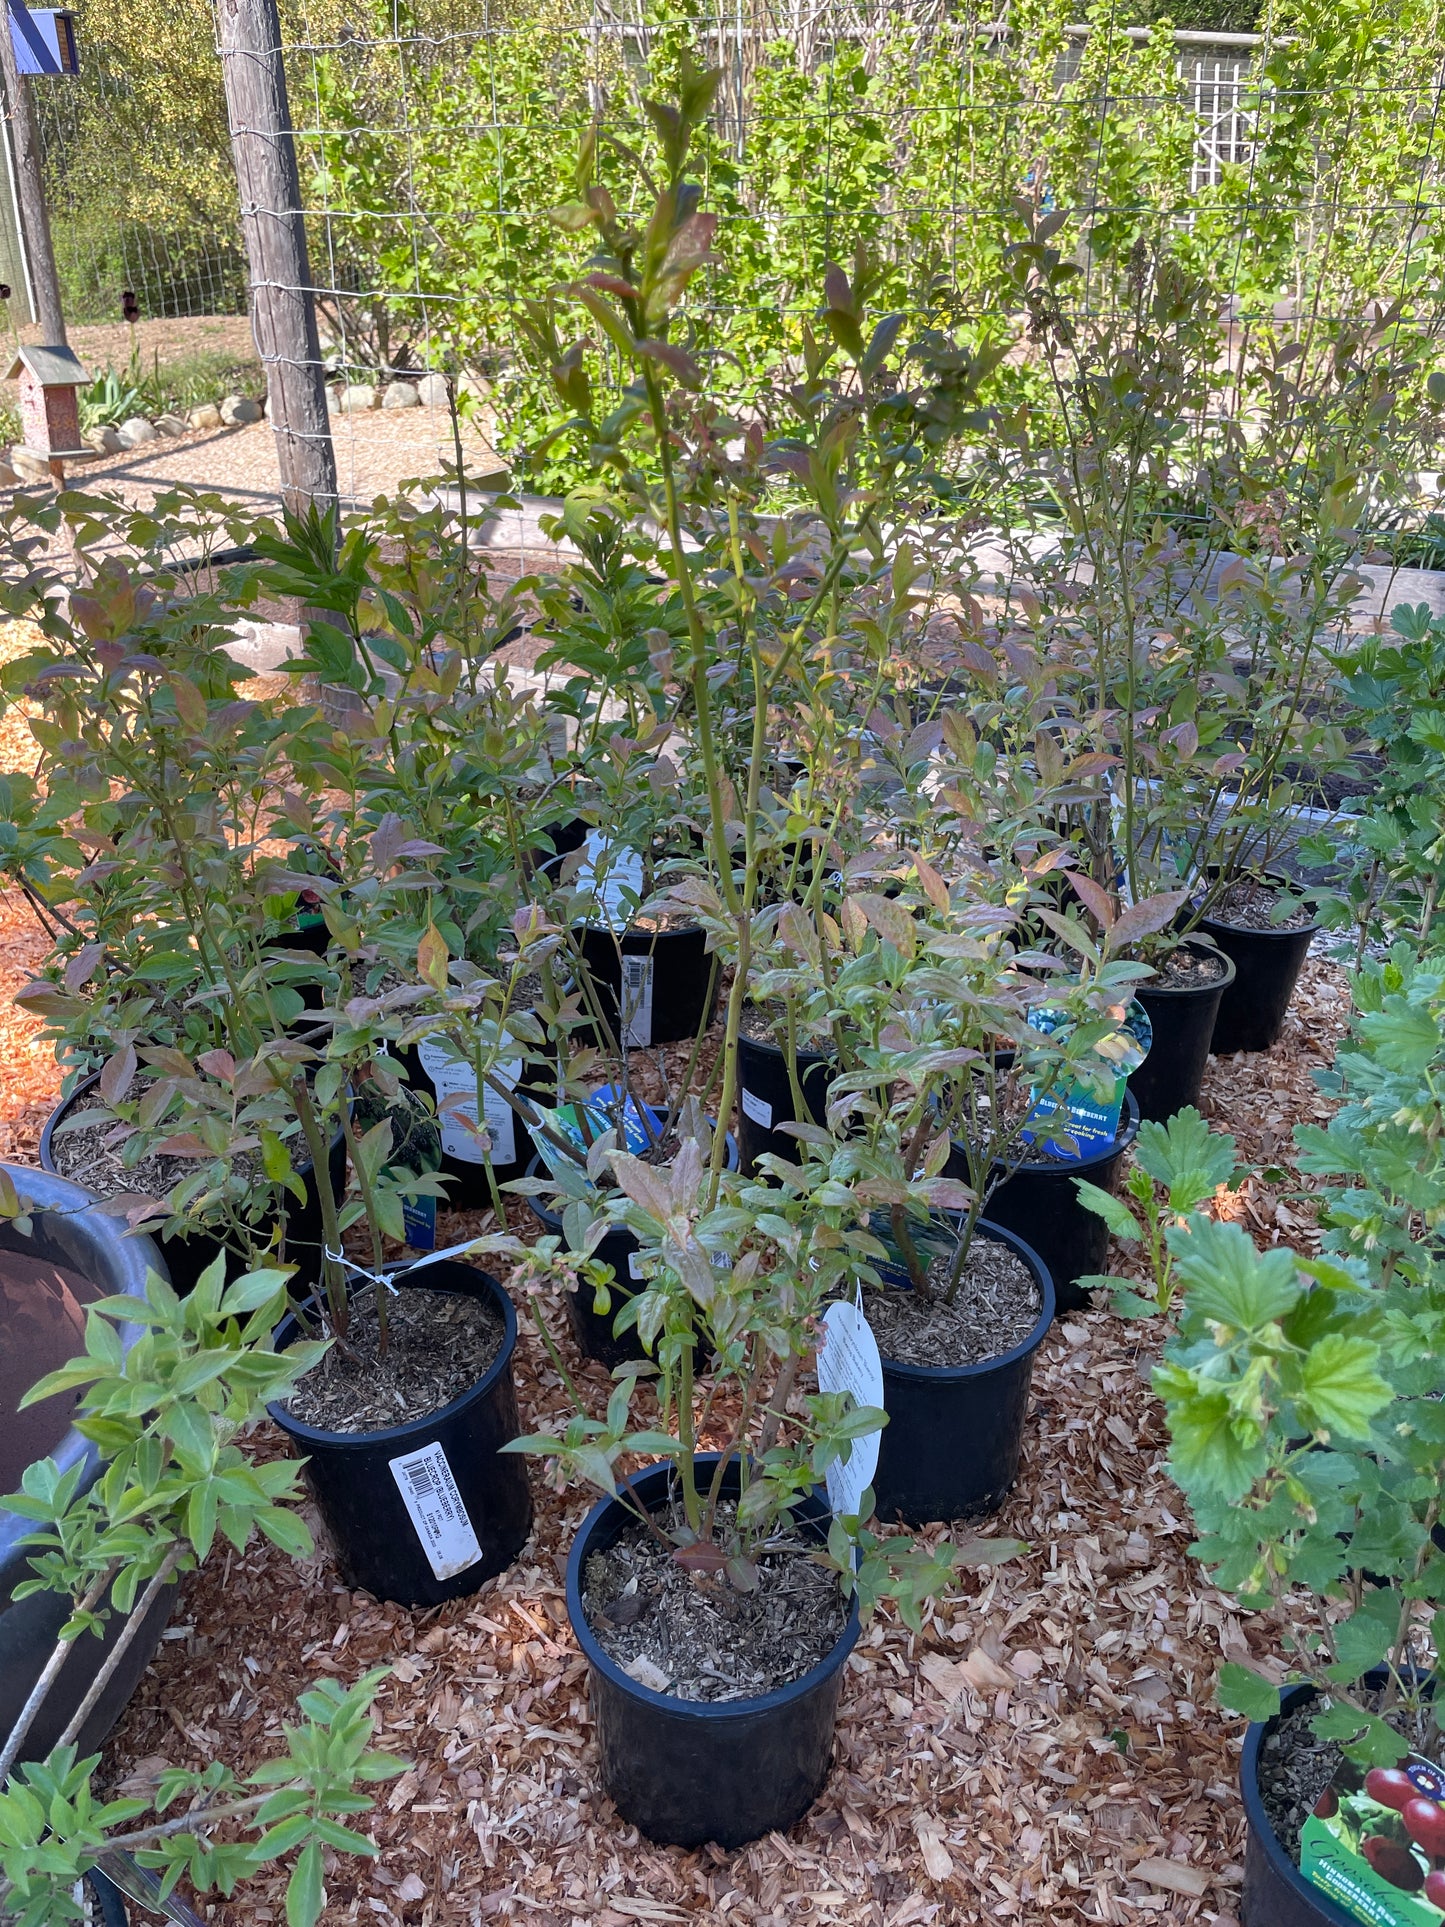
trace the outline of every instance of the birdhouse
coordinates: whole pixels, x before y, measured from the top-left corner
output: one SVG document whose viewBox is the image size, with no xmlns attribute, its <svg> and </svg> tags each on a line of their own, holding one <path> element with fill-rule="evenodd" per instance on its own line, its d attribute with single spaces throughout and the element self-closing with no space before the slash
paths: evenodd
<svg viewBox="0 0 1445 1927">
<path fill-rule="evenodd" d="M 69 347 L 21 346 L 7 377 L 18 381 L 20 410 L 25 448 L 46 459 L 85 458 L 93 452 L 81 442 L 78 407 L 78 388 L 89 383 L 87 372 Z"/>
</svg>

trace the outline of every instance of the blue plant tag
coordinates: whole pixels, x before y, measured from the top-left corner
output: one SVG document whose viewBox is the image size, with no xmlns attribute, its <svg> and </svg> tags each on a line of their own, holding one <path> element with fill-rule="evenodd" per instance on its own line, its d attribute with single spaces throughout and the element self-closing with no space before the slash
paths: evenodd
<svg viewBox="0 0 1445 1927">
<path fill-rule="evenodd" d="M 1082 1161 L 1116 1141 L 1128 1077 L 1144 1060 L 1152 1044 L 1152 1024 L 1139 1001 L 1131 1000 L 1118 1029 L 1098 1047 L 1099 1074 L 1086 1083 L 1079 1080 L 1036 1098 L 1023 1137 L 1026 1142 L 1043 1145 L 1051 1156 L 1064 1161 Z M 1043 1005 L 1029 1012 L 1028 1025 L 1046 1035 L 1056 1035 L 1067 1020 L 1059 1008 Z"/>
<path fill-rule="evenodd" d="M 437 1198 L 426 1195 L 402 1200 L 404 1239 L 409 1248 L 420 1251 L 432 1251 L 436 1244 Z"/>
</svg>

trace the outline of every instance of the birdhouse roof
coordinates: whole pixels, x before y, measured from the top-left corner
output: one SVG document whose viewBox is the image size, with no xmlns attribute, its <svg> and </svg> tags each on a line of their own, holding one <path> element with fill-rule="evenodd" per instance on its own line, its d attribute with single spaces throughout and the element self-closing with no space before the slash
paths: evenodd
<svg viewBox="0 0 1445 1927">
<path fill-rule="evenodd" d="M 69 347 L 20 345 L 16 357 L 8 371 L 7 379 L 16 379 L 25 368 L 44 388 L 87 385 L 91 377 Z"/>
</svg>

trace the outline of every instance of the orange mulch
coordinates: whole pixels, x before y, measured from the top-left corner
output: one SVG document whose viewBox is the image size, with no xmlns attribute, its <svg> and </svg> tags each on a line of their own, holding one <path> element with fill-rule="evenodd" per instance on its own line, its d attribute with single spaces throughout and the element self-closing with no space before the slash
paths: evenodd
<svg viewBox="0 0 1445 1927">
<path fill-rule="evenodd" d="M 1098 1311 L 1064 1317 L 1040 1352 L 1020 1483 L 989 1530 L 1027 1541 L 1026 1554 L 986 1575 L 968 1575 L 913 1636 L 885 1611 L 849 1660 L 832 1779 L 806 1821 L 733 1854 L 655 1848 L 623 1824 L 597 1790 L 584 1667 L 567 1624 L 562 1584 L 568 1547 L 590 1499 L 550 1492 L 533 1468 L 537 1526 L 519 1564 L 471 1598 L 416 1614 L 343 1589 L 327 1552 L 299 1565 L 267 1545 L 220 1555 L 185 1581 L 171 1629 L 105 1752 L 106 1782 L 146 1784 L 162 1762 L 197 1767 L 220 1757 L 242 1771 L 274 1751 L 300 1689 L 325 1673 L 349 1681 L 379 1661 L 393 1667 L 378 1699 L 379 1741 L 413 1763 L 404 1778 L 382 1788 L 368 1826 L 381 1851 L 375 1862 L 328 1855 L 324 1927 L 530 1922 L 535 1927 L 618 1927 L 690 1920 L 772 1927 L 953 1927 L 987 1920 L 1236 1926 L 1243 1842 L 1235 1779 L 1243 1725 L 1214 1706 L 1211 1679 L 1225 1652 L 1267 1663 L 1278 1644 L 1267 1617 L 1237 1613 L 1190 1561 L 1186 1508 L 1165 1473 L 1163 1417 L 1147 1386 L 1158 1332 Z M 1281 1044 L 1265 1055 L 1211 1061 L 1203 1105 L 1216 1127 L 1235 1132 L 1243 1163 L 1280 1167 L 1280 1182 L 1254 1177 L 1219 1205 L 1263 1242 L 1312 1243 L 1309 1207 L 1289 1166 L 1292 1124 L 1329 1115 L 1310 1074 L 1328 1062 L 1349 1013 L 1344 973 L 1318 958 L 1307 965 Z M 33 912 L 15 890 L 0 898 L 0 1156 L 29 1161 L 61 1079 L 31 1020 L 9 1002 L 48 949 Z M 524 1430 L 542 1429 L 563 1407 L 563 1388 L 523 1307 L 516 1370 Z M 284 1869 L 202 1909 L 225 1927 L 284 1922 Z M 32 767 L 24 721 L 13 715 L 0 733 L 0 768 Z M 566 1364 L 603 1404 L 608 1380 L 563 1338 Z M 442 1241 L 476 1235 L 483 1218 L 442 1213 Z M 14 631 L 0 638 L 0 661 L 22 646 Z"/>
<path fill-rule="evenodd" d="M 1163 1418 L 1146 1385 L 1157 1334 L 1097 1311 L 1065 1317 L 1040 1354 L 1020 1485 L 990 1529 L 1028 1542 L 1028 1554 L 988 1575 L 968 1576 L 914 1637 L 885 1612 L 849 1662 L 833 1777 L 813 1813 L 792 1831 L 730 1854 L 655 1848 L 622 1823 L 596 1788 L 584 1669 L 567 1625 L 562 1585 L 567 1549 L 589 1500 L 551 1494 L 533 1472 L 538 1524 L 519 1565 L 469 1599 L 417 1614 L 344 1590 L 327 1555 L 300 1567 L 264 1545 L 239 1558 L 218 1556 L 185 1583 L 173 1627 L 106 1752 L 109 1777 L 220 1757 L 242 1767 L 266 1756 L 303 1685 L 326 1673 L 348 1681 L 379 1661 L 395 1668 L 379 1697 L 380 1741 L 413 1763 L 406 1777 L 382 1789 L 369 1827 L 382 1852 L 375 1863 L 339 1858 L 328 1865 L 326 1927 L 359 1921 L 420 1927 L 501 1920 L 567 1927 L 675 1921 L 904 1927 L 996 1920 L 1236 1925 L 1243 1827 L 1234 1783 L 1243 1724 L 1214 1707 L 1211 1680 L 1225 1651 L 1267 1660 L 1278 1644 L 1266 1618 L 1237 1613 L 1190 1561 L 1186 1509 L 1165 1473 Z M 1288 1163 L 1290 1122 L 1316 1113 L 1310 1071 L 1327 1063 L 1349 1008 L 1342 972 L 1316 960 L 1308 964 L 1283 1042 L 1267 1055 L 1211 1063 L 1205 1102 L 1217 1125 L 1235 1131 L 1244 1161 Z M 1226 1204 L 1264 1241 L 1302 1237 L 1307 1214 L 1291 1185 L 1252 1182 Z M 523 1310 L 517 1370 L 524 1429 L 538 1428 L 563 1405 L 562 1386 Z M 281 1871 L 210 1911 L 229 1927 L 285 1920 Z M 565 1361 L 604 1400 L 606 1376 L 578 1359 L 565 1339 Z M 442 1236 L 467 1236 L 480 1220 L 443 1214 Z"/>
</svg>

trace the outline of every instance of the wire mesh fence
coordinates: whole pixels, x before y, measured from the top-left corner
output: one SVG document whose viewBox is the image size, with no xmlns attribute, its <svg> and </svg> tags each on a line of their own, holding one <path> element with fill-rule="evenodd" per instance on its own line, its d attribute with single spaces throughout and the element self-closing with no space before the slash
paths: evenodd
<svg viewBox="0 0 1445 1927">
<path fill-rule="evenodd" d="M 329 371 L 350 385 L 435 366 L 463 371 L 474 388 L 474 416 L 538 488 L 560 487 L 572 469 L 557 410 L 520 345 L 556 282 L 582 266 L 588 242 L 560 236 L 550 211 L 573 198 L 573 161 L 588 126 L 599 127 L 597 176 L 621 197 L 634 192 L 627 155 L 653 151 L 644 95 L 665 89 L 688 45 L 724 72 L 703 159 L 705 202 L 719 213 L 715 267 L 691 325 L 722 389 L 746 398 L 797 368 L 804 320 L 817 309 L 828 263 L 870 259 L 875 301 L 985 341 L 1016 333 L 1015 250 L 1036 218 L 1061 215 L 1083 271 L 1075 301 L 1097 312 L 1124 298 L 1131 257 L 1163 251 L 1212 285 L 1239 330 L 1309 313 L 1321 322 L 1347 320 L 1401 297 L 1427 317 L 1439 306 L 1441 33 L 1433 9 L 1325 44 L 1302 31 L 1221 36 L 1128 28 L 1103 4 L 1081 24 L 1051 0 L 1014 10 L 1006 24 L 937 5 L 731 4 L 511 11 L 317 1 L 296 11 L 285 39 L 314 274 Z"/>
<path fill-rule="evenodd" d="M 1439 126 L 1445 36 L 1435 0 L 1265 7 L 1258 35 L 1216 35 L 1131 26 L 1108 0 L 1077 21 L 1067 0 L 1022 0 L 1000 20 L 935 0 L 890 7 L 852 0 L 550 0 L 523 9 L 497 0 L 297 0 L 284 14 L 283 41 L 325 370 L 359 414 L 371 390 L 439 368 L 459 376 L 472 431 L 511 460 L 528 486 L 553 491 L 578 474 L 578 451 L 535 347 L 555 286 L 582 267 L 590 243 L 552 218 L 575 194 L 574 161 L 588 128 L 598 128 L 596 175 L 625 204 L 640 194 L 630 157 L 656 154 L 645 98 L 666 91 L 687 48 L 720 67 L 723 77 L 700 158 L 706 204 L 719 214 L 714 263 L 689 323 L 720 394 L 751 408 L 795 372 L 829 263 L 869 262 L 870 305 L 1007 348 L 999 399 L 1026 405 L 1028 352 L 1016 282 L 1017 247 L 1052 219 L 1082 270 L 1070 299 L 1080 313 L 1105 314 L 1124 301 L 1144 255 L 1209 283 L 1236 337 L 1299 320 L 1333 326 L 1399 300 L 1428 338 L 1445 308 Z M 173 40 L 182 20 L 202 56 L 192 81 L 146 78 L 143 48 L 106 37 L 98 11 L 81 81 L 46 83 L 40 98 L 58 254 L 74 319 L 115 319 L 128 290 L 144 315 L 239 314 L 246 304 L 246 275 L 224 101 L 207 0 L 160 10 Z M 585 354 L 603 384 L 618 376 L 600 339 Z M 341 441 L 380 432 L 338 419 Z"/>
</svg>

